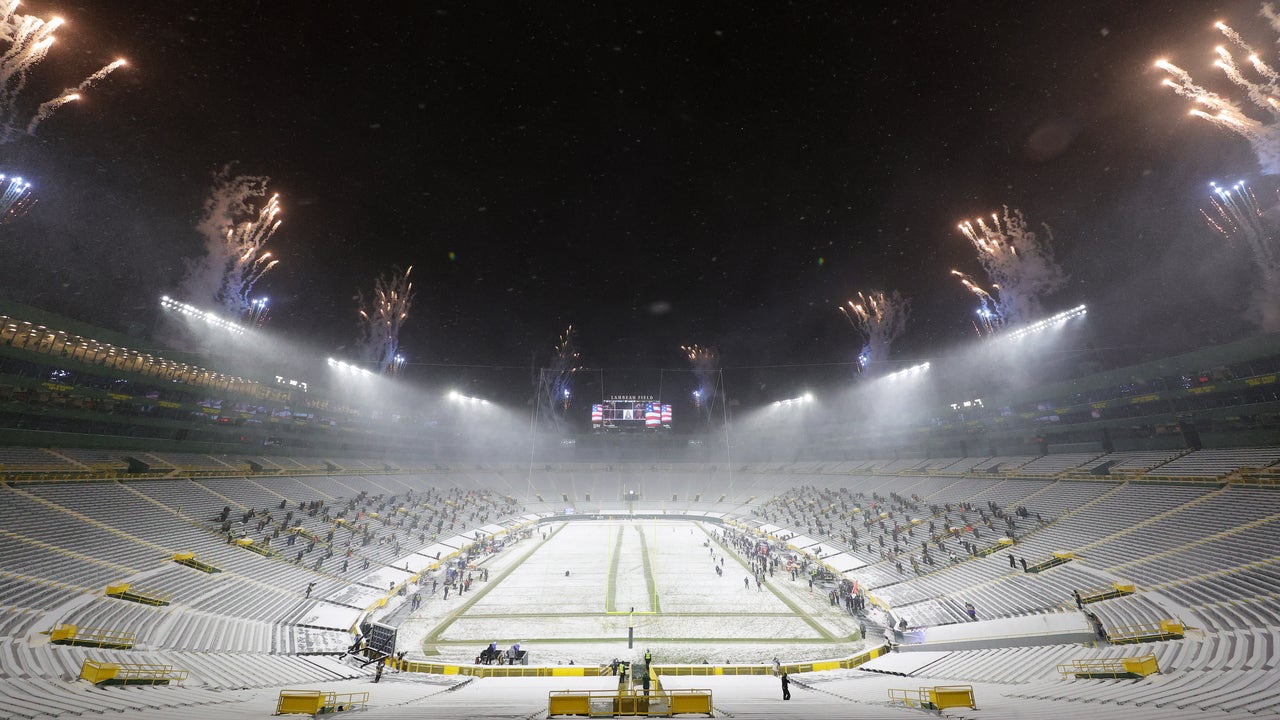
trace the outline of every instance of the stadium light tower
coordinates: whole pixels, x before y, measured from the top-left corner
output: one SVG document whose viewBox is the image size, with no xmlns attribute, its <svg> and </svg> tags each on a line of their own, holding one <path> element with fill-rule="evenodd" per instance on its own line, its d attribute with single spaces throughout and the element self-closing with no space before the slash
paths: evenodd
<svg viewBox="0 0 1280 720">
<path fill-rule="evenodd" d="M 885 376 L 884 380 L 895 380 L 919 375 L 928 372 L 931 366 L 929 362 L 925 362 L 896 371 Z"/>
<path fill-rule="evenodd" d="M 1060 325 L 1074 318 L 1087 315 L 1087 306 L 1082 304 L 1073 308 L 1058 313 L 1031 324 L 1006 333 L 1002 338 L 1007 341 L 1013 341 Z"/>
<path fill-rule="evenodd" d="M 473 397 L 463 395 L 455 389 L 448 392 L 446 396 L 449 400 L 457 404 L 466 405 L 477 405 L 486 406 L 490 404 L 489 400 Z"/>
<path fill-rule="evenodd" d="M 368 370 L 346 362 L 337 360 L 333 358 L 328 358 L 327 361 L 328 366 L 338 371 L 357 377 L 366 378 L 370 378 L 374 376 L 372 372 Z"/>
<path fill-rule="evenodd" d="M 783 400 L 774 401 L 771 407 L 785 407 L 798 406 L 813 403 L 815 399 L 814 395 L 810 392 L 806 392 L 801 396 Z"/>
<path fill-rule="evenodd" d="M 225 331 L 234 335 L 244 335 L 246 331 L 241 325 L 225 319 L 214 313 L 177 300 L 166 295 L 161 297 L 160 304 L 163 309 L 203 322 L 207 325 Z"/>
</svg>

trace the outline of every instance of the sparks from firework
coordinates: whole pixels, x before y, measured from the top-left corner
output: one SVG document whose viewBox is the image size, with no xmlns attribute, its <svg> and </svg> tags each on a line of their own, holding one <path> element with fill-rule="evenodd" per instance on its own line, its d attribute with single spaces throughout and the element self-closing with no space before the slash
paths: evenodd
<svg viewBox="0 0 1280 720">
<path fill-rule="evenodd" d="M 975 312 L 979 319 L 973 322 L 974 328 L 979 337 L 991 337 L 995 335 L 1003 328 L 1004 320 L 1000 310 L 1000 304 L 996 296 L 984 289 L 968 275 L 958 270 L 952 269 L 951 275 L 958 277 L 964 288 L 979 299 L 979 307 Z M 999 287 L 993 287 L 994 291 L 999 292 Z"/>
<path fill-rule="evenodd" d="M 692 368 L 698 387 L 694 390 L 693 395 L 696 410 L 700 412 L 704 409 L 710 414 L 716 394 L 720 360 L 719 352 L 715 348 L 693 344 L 679 348 L 684 352 Z"/>
<path fill-rule="evenodd" d="M 1263 208 L 1252 188 L 1242 180 L 1228 188 L 1211 183 L 1210 209 L 1201 209 L 1201 213 L 1210 227 L 1232 242 L 1243 240 L 1249 247 L 1254 262 L 1262 276 L 1262 283 L 1255 292 L 1255 304 L 1261 311 L 1263 329 L 1269 331 L 1280 329 L 1280 229 L 1269 215 L 1275 208 Z"/>
<path fill-rule="evenodd" d="M 6 176 L 0 173 L 0 185 L 4 185 L 4 191 L 0 198 L 0 225 L 7 224 L 25 215 L 37 201 L 31 189 L 31 184 L 20 177 L 10 177 L 5 184 Z"/>
<path fill-rule="evenodd" d="M 993 286 L 998 289 L 996 308 L 1004 324 L 1009 325 L 1031 320 L 1042 314 L 1042 300 L 1044 296 L 1062 288 L 1066 282 L 1066 277 L 1054 259 L 1052 248 L 1052 233 L 1047 225 L 1043 225 L 1043 238 L 1030 229 L 1021 211 L 1005 206 L 1002 213 L 994 213 L 989 217 L 959 223 L 959 231 L 971 242 L 978 254 L 978 259 Z"/>
<path fill-rule="evenodd" d="M 70 102 L 79 100 L 91 86 L 115 70 L 127 64 L 125 60 L 119 59 L 105 66 L 84 80 L 75 88 L 65 89 L 61 95 L 41 104 L 27 126 L 26 131 L 28 135 L 34 135 L 37 127 L 60 107 Z"/>
<path fill-rule="evenodd" d="M 212 301 L 234 316 L 243 317 L 252 310 L 250 294 L 258 281 L 278 264 L 278 260 L 264 247 L 281 225 L 279 194 L 274 194 L 265 200 L 269 178 L 260 176 L 232 175 L 230 165 L 215 174 L 213 189 L 204 205 L 204 215 L 198 227 L 205 239 L 206 251 L 204 257 L 192 264 L 183 285 L 184 295 L 200 302 Z M 255 209 L 255 201 L 262 204 Z"/>
<path fill-rule="evenodd" d="M 879 290 L 873 290 L 866 293 L 859 292 L 856 300 L 848 300 L 846 304 L 838 307 L 851 326 L 861 334 L 863 341 L 858 358 L 858 368 L 860 372 L 867 370 L 871 362 L 886 362 L 892 344 L 905 330 L 910 311 L 910 301 L 896 291 L 889 293 Z"/>
<path fill-rule="evenodd" d="M 1215 59 L 1212 65 L 1222 71 L 1228 80 L 1241 90 L 1250 103 L 1265 114 L 1266 120 L 1260 120 L 1245 113 L 1240 103 L 1216 93 L 1196 83 L 1190 73 L 1165 59 L 1156 60 L 1155 66 L 1171 75 L 1161 83 L 1181 96 L 1189 98 L 1199 106 L 1190 110 L 1190 115 L 1204 119 L 1247 140 L 1254 152 L 1264 174 L 1280 173 L 1280 102 L 1276 97 L 1280 90 L 1280 74 L 1255 51 L 1238 32 L 1221 21 L 1213 25 L 1228 41 L 1246 56 L 1252 71 L 1248 76 L 1237 63 L 1231 51 L 1220 45 L 1214 48 Z M 1270 3 L 1264 3 L 1260 15 L 1267 19 L 1273 30 L 1280 32 L 1280 18 Z"/>
<path fill-rule="evenodd" d="M 387 370 L 387 375 L 400 375 L 402 372 L 407 360 L 405 356 L 398 354 L 396 354 L 393 359 Z"/>
<path fill-rule="evenodd" d="M 359 313 L 365 325 L 363 343 L 367 353 L 378 365 L 378 372 L 384 374 L 393 371 L 399 351 L 399 336 L 404 323 L 407 319 L 413 302 L 413 287 L 410 277 L 413 268 L 411 265 L 402 275 L 396 270 L 375 278 L 374 292 L 366 298 L 362 293 L 359 297 L 361 307 Z"/>
<path fill-rule="evenodd" d="M 1280 271 L 1280 247 L 1278 247 L 1277 228 L 1265 218 L 1264 211 L 1251 187 L 1241 181 L 1230 187 L 1223 187 L 1211 182 L 1210 211 L 1200 210 L 1208 224 L 1229 239 L 1243 238 L 1252 250 L 1256 262 L 1265 274 Z"/>
<path fill-rule="evenodd" d="M 250 301 L 250 308 L 243 319 L 245 324 L 251 327 L 260 328 L 266 324 L 269 318 L 269 298 L 263 297 L 255 298 Z"/>
<path fill-rule="evenodd" d="M 572 394 L 571 389 L 573 374 L 583 369 L 579 364 L 580 354 L 577 348 L 577 338 L 574 327 L 571 323 L 560 337 L 558 342 L 553 349 L 548 367 L 541 369 L 537 378 L 539 408 L 545 406 L 548 411 L 545 415 L 539 415 L 556 428 L 559 428 L 571 402 Z"/>
<path fill-rule="evenodd" d="M 237 253 L 223 290 L 230 296 L 234 295 L 235 301 L 242 306 L 249 303 L 249 294 L 255 285 L 264 275 L 278 264 L 279 260 L 273 259 L 271 252 L 262 252 L 266 243 L 283 222 L 276 217 L 280 213 L 279 196 L 277 192 L 265 203 L 254 220 L 246 221 L 227 231 L 226 241 L 228 249 Z"/>
<path fill-rule="evenodd" d="M 12 140 L 20 135 L 19 127 L 23 127 L 18 106 L 30 72 L 37 65 L 44 60 L 55 41 L 54 32 L 64 23 L 61 18 L 55 17 L 47 21 L 17 12 L 19 0 L 0 0 L 0 42 L 8 43 L 8 47 L 0 56 L 0 142 Z M 75 88 L 66 89 L 56 97 L 40 104 L 36 112 L 24 126 L 29 135 L 58 108 L 81 97 L 82 93 L 98 81 L 125 64 L 125 60 L 116 60 L 90 75 Z"/>
</svg>

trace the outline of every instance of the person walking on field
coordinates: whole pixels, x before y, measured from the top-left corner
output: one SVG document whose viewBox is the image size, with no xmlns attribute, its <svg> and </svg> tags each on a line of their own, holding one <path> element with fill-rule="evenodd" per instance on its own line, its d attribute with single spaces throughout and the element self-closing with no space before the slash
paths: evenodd
<svg viewBox="0 0 1280 720">
<path fill-rule="evenodd" d="M 783 698 L 785 700 L 790 700 L 791 696 L 789 688 L 790 681 L 789 678 L 789 674 L 785 673 L 781 675 L 781 682 Z"/>
</svg>

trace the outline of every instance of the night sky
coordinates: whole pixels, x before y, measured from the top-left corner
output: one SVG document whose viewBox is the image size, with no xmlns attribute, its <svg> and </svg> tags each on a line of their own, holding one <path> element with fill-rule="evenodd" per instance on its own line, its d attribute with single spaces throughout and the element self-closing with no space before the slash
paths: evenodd
<svg viewBox="0 0 1280 720">
<path fill-rule="evenodd" d="M 38 136 L 0 147 L 0 157 L 36 181 L 42 200 L 30 217 L 0 230 L 6 296 L 116 329 L 145 334 L 157 325 L 157 296 L 176 287 L 202 244 L 194 229 L 213 172 L 230 161 L 243 173 L 269 175 L 285 206 L 285 224 L 270 247 L 283 262 L 259 287 L 273 302 L 270 330 L 334 355 L 350 349 L 358 333 L 353 296 L 394 265 L 414 265 L 419 297 L 402 339 L 411 378 L 497 384 L 496 377 L 526 378 L 570 322 L 578 329 L 584 365 L 606 368 L 684 368 L 679 344 L 716 345 L 726 367 L 749 369 L 761 399 L 785 390 L 765 376 L 831 382 L 849 378 L 860 341 L 834 307 L 860 289 L 896 289 L 914 300 L 913 318 L 893 357 L 911 363 L 973 340 L 973 301 L 946 271 L 981 272 L 956 222 L 1009 205 L 1054 228 L 1056 255 L 1072 280 L 1046 307 L 1089 303 L 1088 362 L 1097 367 L 1137 361 L 1256 332 L 1246 309 L 1249 258 L 1207 231 L 1199 215 L 1209 180 L 1252 179 L 1269 192 L 1246 143 L 1186 116 L 1187 101 L 1161 88 L 1151 61 L 1164 56 L 1207 78 L 1215 19 L 1225 19 L 1263 48 L 1273 40 L 1252 2 L 895 3 L 876 9 L 861 3 L 525 3 L 409 4 L 28 0 L 24 12 L 67 17 L 57 47 L 32 76 L 32 98 L 69 84 L 118 55 L 132 62 L 42 126 Z"/>
</svg>

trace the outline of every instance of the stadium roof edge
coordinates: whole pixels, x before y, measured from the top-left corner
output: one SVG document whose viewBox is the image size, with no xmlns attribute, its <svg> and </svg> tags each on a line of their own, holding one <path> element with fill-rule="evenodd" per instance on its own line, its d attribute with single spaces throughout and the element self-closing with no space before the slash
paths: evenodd
<svg viewBox="0 0 1280 720">
<path fill-rule="evenodd" d="M 17 320 L 29 322 L 120 347 L 125 347 L 140 351 L 161 354 L 168 359 L 193 365 L 208 365 L 209 360 L 193 353 L 181 351 L 158 343 L 141 332 L 137 335 L 131 335 L 111 330 L 8 299 L 0 298 L 0 314 L 7 315 Z"/>
</svg>

